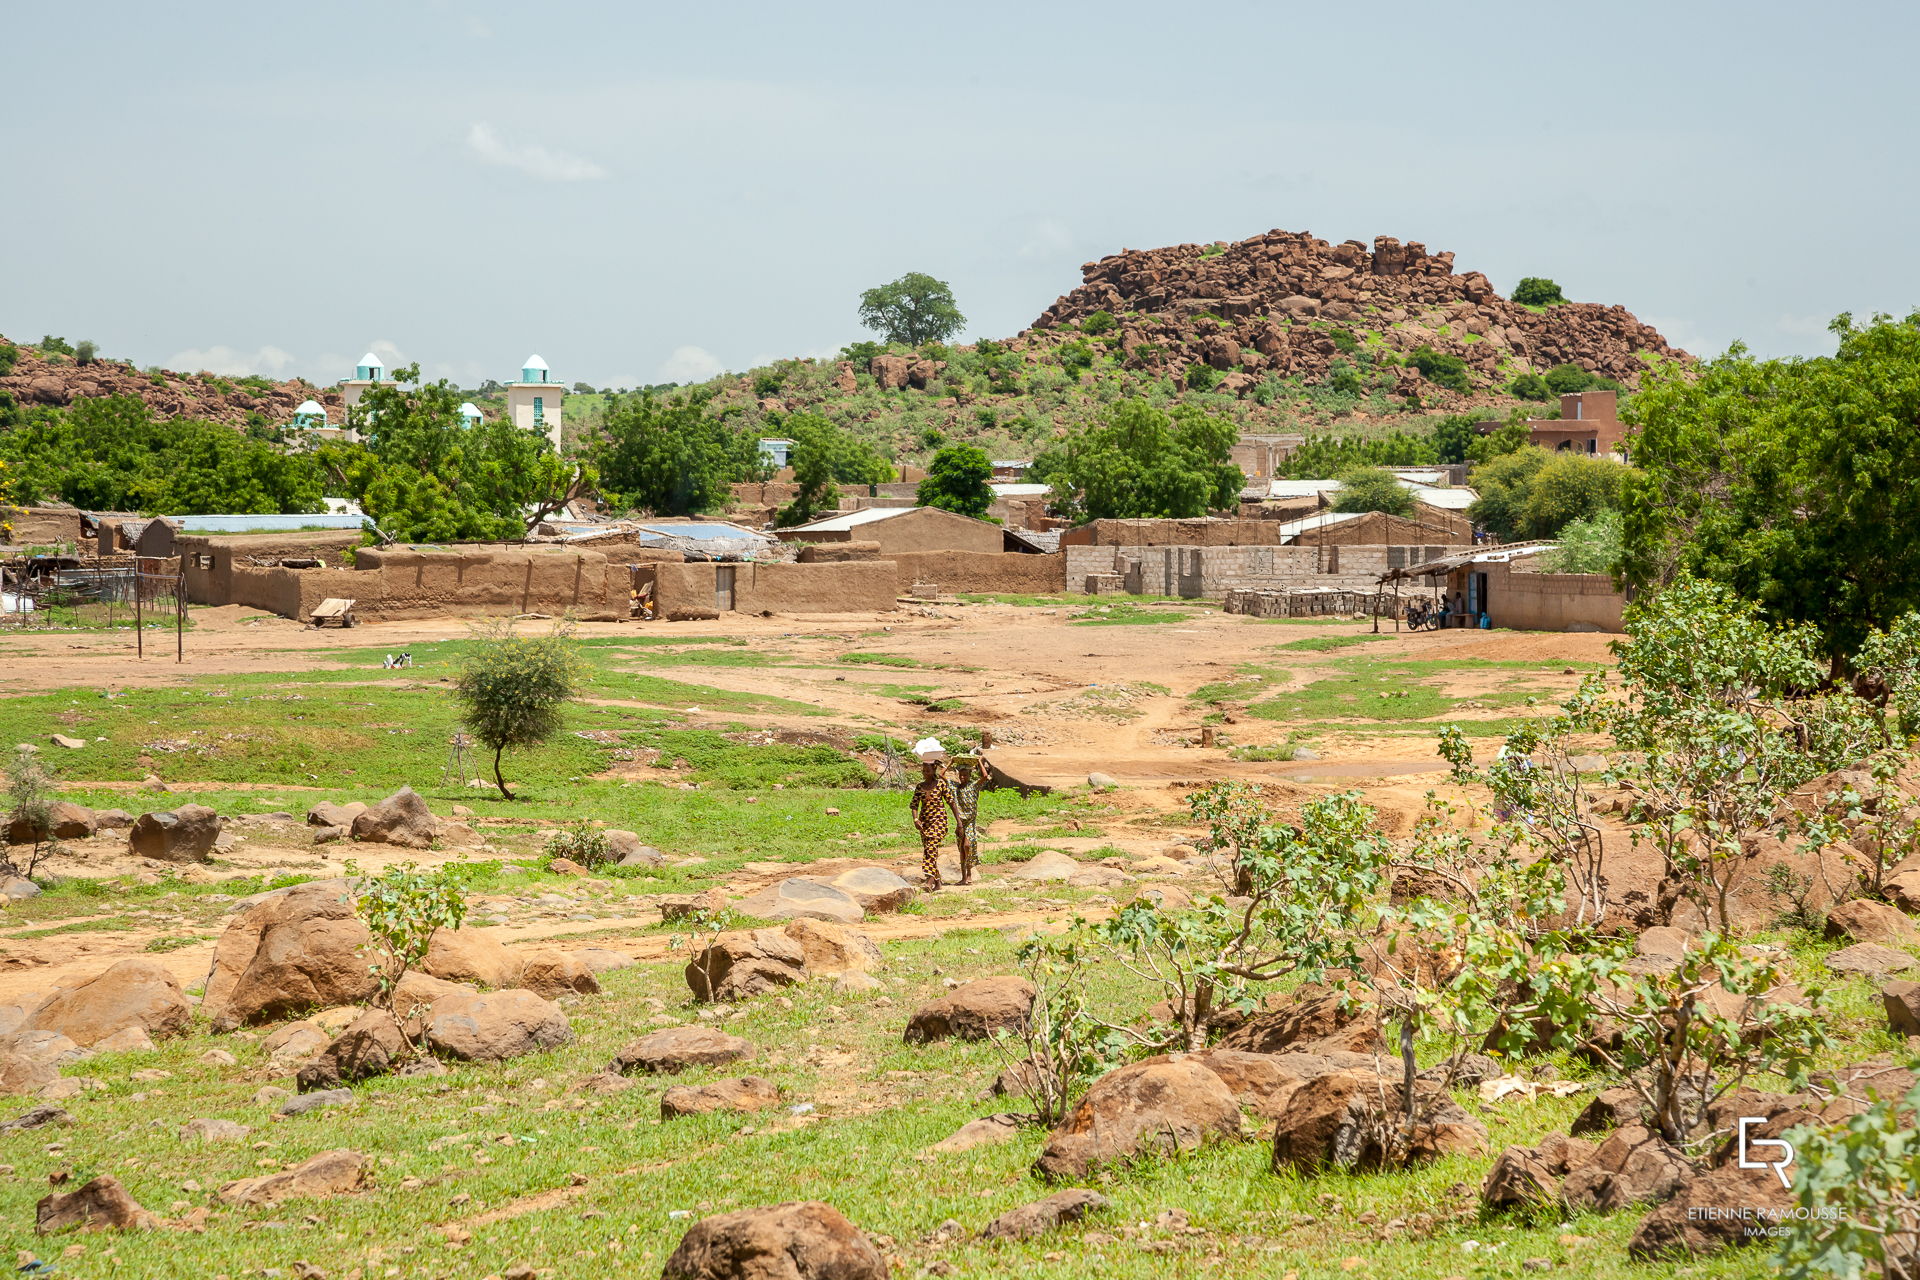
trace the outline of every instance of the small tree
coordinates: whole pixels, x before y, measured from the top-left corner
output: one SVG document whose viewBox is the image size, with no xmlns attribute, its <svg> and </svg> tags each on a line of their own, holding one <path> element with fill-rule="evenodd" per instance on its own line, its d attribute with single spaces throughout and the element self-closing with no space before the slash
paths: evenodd
<svg viewBox="0 0 1920 1280">
<path fill-rule="evenodd" d="M 1407 363 L 1417 369 L 1427 379 L 1442 387 L 1462 393 L 1472 390 L 1471 374 L 1465 360 L 1460 356 L 1437 352 L 1427 347 L 1420 347 L 1407 358 Z"/>
<path fill-rule="evenodd" d="M 90 365 L 96 359 L 98 347 L 96 343 L 91 340 L 83 340 L 76 344 L 74 351 L 75 364 L 83 366 Z"/>
<path fill-rule="evenodd" d="M 396 991 L 407 972 L 425 959 L 435 933 L 441 928 L 458 929 L 465 918 L 465 897 L 455 871 L 448 868 L 425 872 L 407 863 L 362 881 L 356 911 L 372 936 L 362 949 L 373 957 L 368 969 L 378 983 L 376 1002 L 402 1026 L 410 1012 L 395 1008 Z"/>
<path fill-rule="evenodd" d="M 1098 336 L 1113 331 L 1117 326 L 1117 321 L 1111 313 L 1103 309 L 1095 311 L 1083 319 L 1080 326 L 1082 332 L 1089 335 Z"/>
<path fill-rule="evenodd" d="M 1344 472 L 1339 478 L 1341 488 L 1333 494 L 1331 509 L 1336 512 L 1381 512 L 1401 516 L 1411 516 L 1415 500 L 1412 491 L 1389 472 L 1379 467 L 1360 467 Z"/>
<path fill-rule="evenodd" d="M 1086 968 L 1092 959 L 1080 943 L 1035 938 L 1022 945 L 1018 955 L 1021 974 L 1034 986 L 1036 995 L 1027 1019 L 1014 1031 L 995 1036 L 991 1042 L 1007 1064 L 1008 1072 L 1033 1108 L 1032 1121 L 1048 1129 L 1061 1122 L 1090 1083 L 1119 1059 L 1126 1042 L 1107 1031 L 1087 1013 Z"/>
<path fill-rule="evenodd" d="M 1513 302 L 1526 306 L 1543 307 L 1561 304 L 1568 302 L 1557 283 L 1548 278 L 1526 277 L 1518 282 L 1511 296 Z"/>
<path fill-rule="evenodd" d="M 1515 377 L 1509 385 L 1509 392 L 1517 398 L 1530 401 L 1545 401 L 1551 399 L 1552 391 L 1544 377 L 1536 373 L 1523 373 Z"/>
<path fill-rule="evenodd" d="M 557 623 L 547 635 L 534 637 L 515 635 L 510 621 L 478 627 L 465 649 L 455 684 L 455 695 L 463 709 L 462 717 L 476 741 L 492 751 L 496 784 L 504 799 L 515 799 L 502 776 L 501 757 L 507 747 L 530 747 L 547 741 L 561 729 L 564 705 L 575 696 L 581 677 L 581 664 L 568 622 Z"/>
<path fill-rule="evenodd" d="M 927 478 L 921 481 L 916 493 L 916 501 L 922 505 L 936 507 L 976 518 L 984 518 L 994 499 L 991 483 L 993 473 L 991 461 L 983 450 L 973 445 L 950 445 L 941 449 L 930 462 Z"/>
<path fill-rule="evenodd" d="M 59 851 L 60 846 L 53 838 L 51 809 L 59 798 L 54 776 L 34 752 L 22 750 L 17 753 L 9 771 L 8 792 L 9 805 L 7 827 L 0 845 L 0 868 L 9 874 L 30 877 L 45 858 Z M 15 841 L 27 848 L 24 866 L 14 858 Z"/>
<path fill-rule="evenodd" d="M 881 333 L 887 342 L 918 346 L 931 342 L 944 342 L 959 332 L 967 320 L 957 308 L 951 286 L 924 273 L 911 272 L 890 283 L 866 290 L 861 294 L 858 315 L 862 326 Z"/>
<path fill-rule="evenodd" d="M 1920 1110 L 1920 1085 L 1900 1099 L 1880 1099 L 1839 1127 L 1797 1127 L 1785 1136 L 1794 1147 L 1798 1211 L 1789 1216 L 1778 1259 L 1786 1280 L 1879 1276 L 1887 1280 L 1920 1279 L 1920 1135 L 1912 1119 Z"/>
</svg>

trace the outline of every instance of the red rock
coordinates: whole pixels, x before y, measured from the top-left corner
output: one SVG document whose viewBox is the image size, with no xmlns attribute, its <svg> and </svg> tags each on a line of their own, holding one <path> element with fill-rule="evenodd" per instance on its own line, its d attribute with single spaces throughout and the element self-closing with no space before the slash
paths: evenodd
<svg viewBox="0 0 1920 1280">
<path fill-rule="evenodd" d="M 946 996 L 923 1006 L 912 1015 L 903 1035 L 906 1043 L 929 1043 L 944 1039 L 983 1040 L 1003 1030 L 1016 1030 L 1025 1025 L 1035 997 L 1035 987 L 1024 979 L 1007 975 L 976 980 L 958 987 Z"/>
<path fill-rule="evenodd" d="M 1164 1062 L 1143 1062 L 1120 1068 L 1100 1077 L 1050 1136 L 1034 1166 L 1035 1172 L 1049 1179 L 1081 1178 L 1095 1167 L 1145 1154 L 1161 1154 L 1193 1149 L 1209 1142 L 1242 1137 L 1243 1124 L 1238 1103 L 1221 1078 L 1190 1059 Z"/>
<path fill-rule="evenodd" d="M 701 1219 L 688 1231 L 664 1265 L 661 1280 L 890 1280 L 886 1260 L 866 1237 L 831 1206 L 810 1200 L 744 1210 Z"/>
<path fill-rule="evenodd" d="M 88 1230 L 121 1230 L 150 1229 L 158 1225 L 154 1216 L 136 1203 L 112 1175 L 102 1175 L 91 1180 L 72 1192 L 51 1194 L 41 1199 L 36 1206 L 35 1233 L 44 1235 L 76 1227 Z"/>
</svg>

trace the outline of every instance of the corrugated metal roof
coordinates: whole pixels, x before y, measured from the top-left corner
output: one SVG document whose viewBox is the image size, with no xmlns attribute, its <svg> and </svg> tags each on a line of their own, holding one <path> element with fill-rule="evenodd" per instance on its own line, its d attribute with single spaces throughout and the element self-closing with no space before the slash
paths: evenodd
<svg viewBox="0 0 1920 1280">
<path fill-rule="evenodd" d="M 989 486 L 995 495 L 1000 498 L 1041 496 L 1048 494 L 1051 490 L 1049 485 L 1034 483 L 994 483 Z"/>
<path fill-rule="evenodd" d="M 1268 484 L 1268 497 L 1273 498 L 1302 497 L 1316 496 L 1322 493 L 1337 490 L 1342 486 L 1338 480 L 1328 479 L 1305 480 L 1275 479 Z"/>
<path fill-rule="evenodd" d="M 1373 514 L 1369 512 L 1324 512 L 1313 516 L 1281 523 L 1277 531 L 1285 537 L 1291 537 L 1301 533 L 1358 518 L 1363 515 Z"/>
<path fill-rule="evenodd" d="M 1406 486 L 1411 490 L 1417 500 L 1438 508 L 1463 512 L 1477 500 L 1477 493 L 1470 488 L 1460 487 L 1442 488 L 1410 483 Z"/>
<path fill-rule="evenodd" d="M 786 532 L 817 531 L 822 532 L 847 531 L 857 527 L 922 509 L 915 505 L 911 507 L 881 508 L 877 507 L 843 513 L 792 528 Z"/>
<path fill-rule="evenodd" d="M 1505 562 L 1535 555 L 1554 549 L 1559 544 L 1550 540 L 1528 543 L 1506 545 L 1491 549 L 1466 551 L 1443 557 L 1417 565 L 1390 570 L 1380 576 L 1379 581 L 1418 576 L 1429 576 L 1447 572 L 1471 563 Z"/>
</svg>

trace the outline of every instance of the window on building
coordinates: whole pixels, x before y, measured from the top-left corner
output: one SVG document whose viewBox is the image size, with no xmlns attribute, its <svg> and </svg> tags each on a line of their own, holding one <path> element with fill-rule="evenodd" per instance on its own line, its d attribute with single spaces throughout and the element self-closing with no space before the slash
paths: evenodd
<svg viewBox="0 0 1920 1280">
<path fill-rule="evenodd" d="M 544 425 L 544 397 L 536 396 L 533 400 L 533 422 L 536 427 Z"/>
</svg>

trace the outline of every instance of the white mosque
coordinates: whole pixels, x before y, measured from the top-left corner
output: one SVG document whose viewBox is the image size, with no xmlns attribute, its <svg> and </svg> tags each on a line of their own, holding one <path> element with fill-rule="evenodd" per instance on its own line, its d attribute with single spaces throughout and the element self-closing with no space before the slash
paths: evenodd
<svg viewBox="0 0 1920 1280">
<path fill-rule="evenodd" d="M 547 363 L 535 353 L 524 360 L 519 381 L 505 384 L 508 418 L 518 427 L 544 434 L 558 452 L 561 439 L 562 407 L 567 391 L 565 385 L 552 380 Z M 362 356 L 353 377 L 338 381 L 345 409 L 351 411 L 368 389 L 387 380 L 384 363 L 371 351 Z M 293 413 L 291 427 L 334 435 L 344 434 L 343 426 L 330 425 L 325 408 L 311 398 L 301 403 Z M 458 411 L 468 427 L 476 425 L 484 418 L 480 410 L 470 402 L 461 403 Z"/>
</svg>

